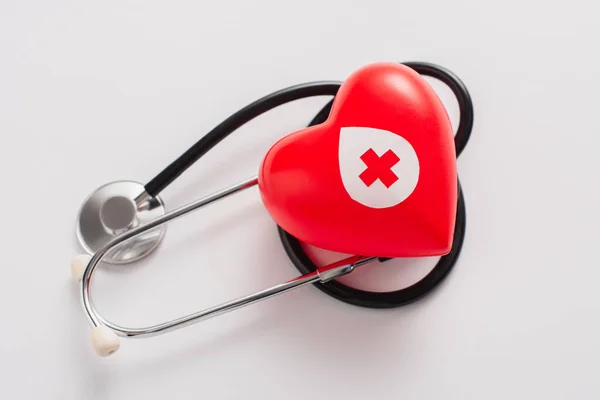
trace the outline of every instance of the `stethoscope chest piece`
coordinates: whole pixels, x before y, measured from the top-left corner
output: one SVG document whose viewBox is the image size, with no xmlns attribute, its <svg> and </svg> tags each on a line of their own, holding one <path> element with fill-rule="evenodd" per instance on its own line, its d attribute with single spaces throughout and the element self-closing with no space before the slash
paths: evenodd
<svg viewBox="0 0 600 400">
<path fill-rule="evenodd" d="M 146 193 L 143 185 L 137 182 L 129 181 L 117 181 L 102 186 L 96 190 L 84 201 L 77 218 L 77 236 L 81 245 L 88 253 L 93 254 L 124 232 L 155 219 L 165 214 L 165 208 L 161 199 L 157 196 L 150 198 L 144 195 Z M 124 264 L 137 261 L 147 256 L 157 248 L 163 239 L 167 226 L 163 224 L 130 239 L 116 246 L 107 253 L 103 261 L 113 264 Z"/>
</svg>

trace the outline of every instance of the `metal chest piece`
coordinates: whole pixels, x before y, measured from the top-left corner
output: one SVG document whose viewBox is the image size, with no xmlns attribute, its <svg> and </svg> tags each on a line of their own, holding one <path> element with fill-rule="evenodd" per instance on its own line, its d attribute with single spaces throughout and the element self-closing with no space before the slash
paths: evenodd
<svg viewBox="0 0 600 400">
<path fill-rule="evenodd" d="M 160 197 L 150 197 L 146 193 L 143 185 L 137 182 L 129 181 L 116 181 L 100 187 L 87 198 L 80 209 L 77 219 L 77 236 L 80 243 L 87 253 L 93 254 L 121 234 L 131 229 L 155 219 L 165 214 L 165 207 Z M 111 264 L 124 264 L 134 262 L 147 256 L 157 248 L 164 236 L 166 225 L 162 224 L 120 244 L 107 253 L 103 260 Z"/>
</svg>

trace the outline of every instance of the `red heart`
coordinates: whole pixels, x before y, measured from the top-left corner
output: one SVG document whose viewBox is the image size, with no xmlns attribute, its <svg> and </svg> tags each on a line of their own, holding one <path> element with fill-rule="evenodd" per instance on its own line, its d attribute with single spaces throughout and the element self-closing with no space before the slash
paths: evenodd
<svg viewBox="0 0 600 400">
<path fill-rule="evenodd" d="M 362 68 L 352 74 L 341 86 L 336 97 L 328 120 L 319 125 L 300 130 L 281 139 L 267 153 L 260 168 L 259 185 L 262 200 L 271 216 L 283 229 L 303 242 L 328 250 L 365 256 L 396 257 L 436 256 L 447 254 L 452 246 L 457 200 L 457 180 L 455 148 L 451 124 L 443 104 L 429 84 L 415 71 L 401 64 L 377 63 Z"/>
</svg>

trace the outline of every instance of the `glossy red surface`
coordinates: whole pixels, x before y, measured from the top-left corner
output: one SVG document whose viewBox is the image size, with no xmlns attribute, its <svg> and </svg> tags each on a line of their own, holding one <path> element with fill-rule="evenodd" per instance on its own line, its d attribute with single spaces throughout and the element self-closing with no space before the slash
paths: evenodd
<svg viewBox="0 0 600 400">
<path fill-rule="evenodd" d="M 457 171 L 452 127 L 443 104 L 429 84 L 413 70 L 400 64 L 376 63 L 362 68 L 352 74 L 341 86 L 328 119 L 323 124 L 300 130 L 281 139 L 266 154 L 259 172 L 259 188 L 264 205 L 277 224 L 300 240 L 323 249 L 366 256 L 399 257 L 437 256 L 447 254 L 452 244 L 457 202 Z M 358 129 L 341 143 L 342 128 L 373 128 Z M 417 158 L 410 158 L 414 148 Z"/>
</svg>

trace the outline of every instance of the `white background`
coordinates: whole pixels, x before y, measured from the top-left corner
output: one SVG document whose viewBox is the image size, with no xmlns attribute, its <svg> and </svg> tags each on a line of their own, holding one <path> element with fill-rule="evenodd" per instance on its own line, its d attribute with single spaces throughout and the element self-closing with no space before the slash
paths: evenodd
<svg viewBox="0 0 600 400">
<path fill-rule="evenodd" d="M 600 355 L 598 236 L 600 193 L 598 186 L 600 132 L 597 95 L 600 89 L 597 8 L 592 1 L 292 1 L 171 2 L 147 1 L 4 1 L 0 2 L 0 168 L 2 222 L 0 300 L 0 397 L 10 399 L 161 399 L 168 398 L 347 399 L 504 399 L 508 398 L 593 399 L 600 397 L 597 360 Z M 131 179 L 144 182 L 231 113 L 269 92 L 306 81 L 343 80 L 350 72 L 372 61 L 429 61 L 448 67 L 466 82 L 475 103 L 475 123 L 472 139 L 457 164 L 467 203 L 468 226 L 463 253 L 451 275 L 431 296 L 410 306 L 393 310 L 369 310 L 344 304 L 308 287 L 165 336 L 142 340 L 123 340 L 120 351 L 108 359 L 97 358 L 90 344 L 90 333 L 69 268 L 71 258 L 81 251 L 75 239 L 75 219 L 80 204 L 91 191 L 110 180 Z M 262 206 L 255 188 L 170 224 L 168 235 L 154 257 L 123 269 L 100 267 L 93 285 L 93 299 L 106 318 L 126 326 L 152 325 L 293 277 L 297 274 L 281 248 L 274 225 Z M 217 147 L 162 194 L 169 209 L 255 174 L 264 153 L 275 140 L 306 125 L 328 98 L 317 98 L 282 107 L 249 124 Z M 436 260 L 408 261 L 368 267 L 344 280 L 364 289 L 385 290 L 403 287 L 424 275 Z M 443 86 L 437 85 L 456 125 L 456 104 Z"/>
</svg>

